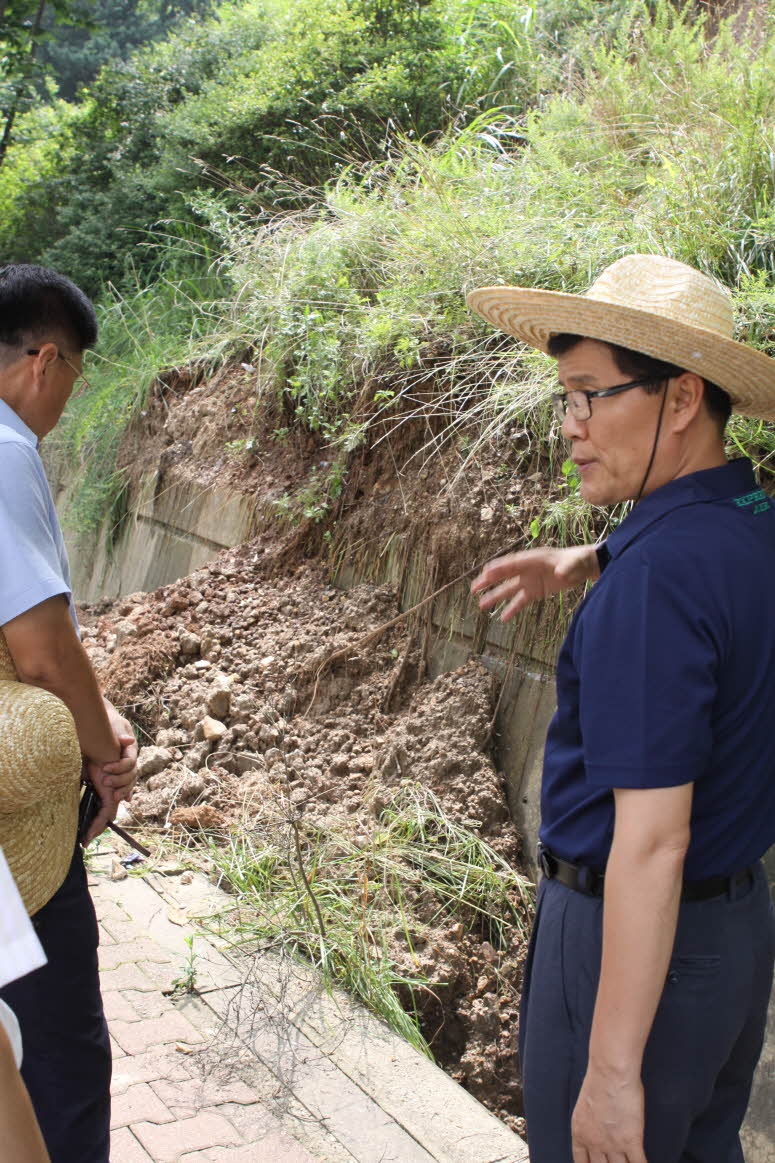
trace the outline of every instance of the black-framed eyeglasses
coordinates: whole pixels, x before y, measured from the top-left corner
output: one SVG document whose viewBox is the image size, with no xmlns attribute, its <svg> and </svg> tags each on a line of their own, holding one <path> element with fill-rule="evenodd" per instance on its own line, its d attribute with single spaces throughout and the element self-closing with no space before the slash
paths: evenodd
<svg viewBox="0 0 775 1163">
<path fill-rule="evenodd" d="M 61 359 L 76 375 L 76 379 L 73 383 L 78 385 L 73 393 L 73 397 L 80 395 L 85 389 L 90 388 L 90 384 L 83 371 L 79 371 L 71 361 L 59 351 L 57 351 L 57 358 Z M 27 349 L 25 354 L 29 356 L 35 356 L 39 354 L 41 349 Z"/>
<path fill-rule="evenodd" d="M 555 413 L 560 421 L 564 419 L 569 410 L 574 419 L 584 422 L 590 419 L 592 414 L 592 398 L 600 398 L 615 395 L 633 388 L 660 382 L 653 378 L 648 378 L 635 380 L 606 389 L 592 390 L 575 389 L 565 392 L 553 393 L 552 398 Z"/>
</svg>

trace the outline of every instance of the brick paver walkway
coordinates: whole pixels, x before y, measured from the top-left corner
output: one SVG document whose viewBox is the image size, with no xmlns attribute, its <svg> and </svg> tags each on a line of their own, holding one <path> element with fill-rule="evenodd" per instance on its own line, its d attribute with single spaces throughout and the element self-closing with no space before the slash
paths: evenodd
<svg viewBox="0 0 775 1163">
<path fill-rule="evenodd" d="M 266 954 L 243 965 L 194 926 L 193 918 L 218 912 L 228 900 L 202 877 L 171 868 L 115 880 L 111 873 L 123 874 L 114 851 L 105 844 L 90 858 L 89 878 L 101 928 L 101 980 L 114 1052 L 112 1163 L 527 1163 L 527 1147 L 441 1071 L 344 995 L 326 993 L 311 970 Z M 195 992 L 184 992 L 173 985 L 190 974 L 195 978 Z"/>
<path fill-rule="evenodd" d="M 293 1119 L 294 1129 L 270 1109 L 278 1088 L 273 1077 L 267 1094 L 266 1080 L 252 1056 L 235 1061 L 233 1047 L 216 1056 L 212 1045 L 224 1032 L 214 1014 L 190 995 L 171 993 L 173 982 L 183 974 L 190 928 L 170 921 L 172 910 L 144 880 L 132 877 L 115 883 L 108 874 L 116 858 L 108 851 L 93 860 L 90 878 L 99 918 L 101 979 L 114 1056 L 111 1163 L 315 1163 L 322 1158 L 337 1163 L 353 1159 L 309 1120 Z M 215 987 L 211 954 L 204 968 L 203 988 Z M 166 930 L 166 944 L 159 943 L 158 930 Z M 306 1147 L 292 1131 L 300 1128 Z M 173 949 L 178 929 L 181 948 Z M 204 955 L 199 947 L 194 963 Z"/>
</svg>

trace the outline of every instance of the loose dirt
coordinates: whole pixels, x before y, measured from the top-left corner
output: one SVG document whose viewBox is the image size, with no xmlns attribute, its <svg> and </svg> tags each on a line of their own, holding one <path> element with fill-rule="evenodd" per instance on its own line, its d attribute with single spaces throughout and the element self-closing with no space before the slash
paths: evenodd
<svg viewBox="0 0 775 1163">
<path fill-rule="evenodd" d="M 393 792 L 404 785 L 420 785 L 434 793 L 446 815 L 472 830 L 515 868 L 520 864 L 520 840 L 508 816 L 503 779 L 494 765 L 490 729 L 495 693 L 491 676 L 476 660 L 432 680 L 426 676 L 418 629 L 405 621 L 384 632 L 376 632 L 398 614 L 395 594 L 385 586 L 361 585 L 346 593 L 330 585 L 324 567 L 307 563 L 279 573 L 270 553 L 256 541 L 225 553 L 189 577 L 149 594 L 140 594 L 84 610 L 84 638 L 107 694 L 139 724 L 146 743 L 140 755 L 141 776 L 130 813 L 135 824 L 187 837 L 203 830 L 219 836 L 236 824 L 259 833 L 289 807 L 304 826 L 347 837 L 353 845 L 367 845 Z M 521 1130 L 521 1099 L 516 1067 L 517 1005 L 525 943 L 516 929 L 498 942 L 484 926 L 468 923 L 428 901 L 422 933 L 410 940 L 399 924 L 385 939 L 398 970 L 427 976 L 429 984 L 414 994 L 422 1030 L 440 1064 L 510 1126 Z"/>
</svg>

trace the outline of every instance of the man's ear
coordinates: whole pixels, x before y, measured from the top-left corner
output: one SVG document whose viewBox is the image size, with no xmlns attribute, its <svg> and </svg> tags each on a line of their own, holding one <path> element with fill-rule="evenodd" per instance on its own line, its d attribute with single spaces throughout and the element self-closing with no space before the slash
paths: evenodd
<svg viewBox="0 0 775 1163">
<path fill-rule="evenodd" d="M 672 387 L 670 404 L 671 426 L 674 432 L 683 432 L 693 420 L 703 405 L 705 388 L 703 378 L 693 372 L 685 372 L 671 380 Z"/>
<path fill-rule="evenodd" d="M 32 364 L 33 388 L 36 393 L 40 394 L 46 391 L 49 379 L 48 373 L 58 357 L 58 347 L 53 342 L 47 342 L 42 344 L 37 354 L 29 358 Z"/>
<path fill-rule="evenodd" d="M 55 343 L 48 342 L 41 345 L 38 354 L 35 358 L 36 366 L 40 374 L 44 374 L 51 364 L 55 363 L 59 354 L 59 350 Z"/>
</svg>

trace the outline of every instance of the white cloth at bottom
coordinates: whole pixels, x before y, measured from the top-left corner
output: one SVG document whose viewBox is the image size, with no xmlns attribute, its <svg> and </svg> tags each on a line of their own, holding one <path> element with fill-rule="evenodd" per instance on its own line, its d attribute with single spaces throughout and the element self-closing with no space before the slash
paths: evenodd
<svg viewBox="0 0 775 1163">
<path fill-rule="evenodd" d="M 43 949 L 27 914 L 4 855 L 0 848 L 0 987 L 42 966 L 47 961 Z M 0 1021 L 6 1029 L 17 1060 L 17 1065 L 21 1064 L 22 1045 L 18 1021 L 9 1007 L 0 1000 Z"/>
</svg>

